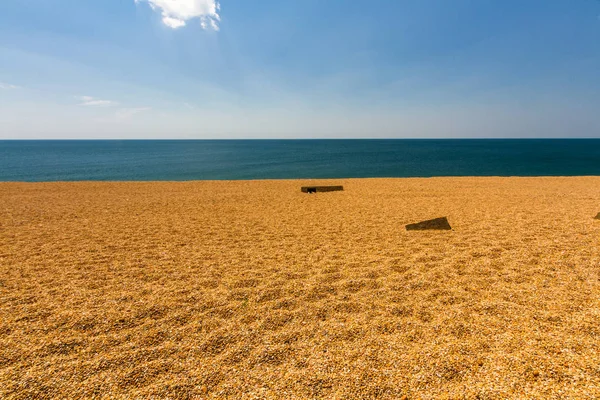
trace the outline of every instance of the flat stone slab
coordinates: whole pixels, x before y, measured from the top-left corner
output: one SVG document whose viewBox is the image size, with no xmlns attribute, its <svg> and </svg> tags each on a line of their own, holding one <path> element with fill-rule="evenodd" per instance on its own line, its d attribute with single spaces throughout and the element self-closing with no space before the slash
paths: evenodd
<svg viewBox="0 0 600 400">
<path fill-rule="evenodd" d="M 450 230 L 452 229 L 446 217 L 439 218 L 428 220 L 417 223 L 406 225 L 406 230 Z"/>
<path fill-rule="evenodd" d="M 300 188 L 303 193 L 312 193 L 325 192 L 340 191 L 344 191 L 343 186 L 305 186 Z"/>
</svg>

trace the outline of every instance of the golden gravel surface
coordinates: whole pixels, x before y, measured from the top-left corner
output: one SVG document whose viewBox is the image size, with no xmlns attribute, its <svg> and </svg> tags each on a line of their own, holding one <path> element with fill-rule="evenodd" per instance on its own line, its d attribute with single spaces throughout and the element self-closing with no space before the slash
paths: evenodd
<svg viewBox="0 0 600 400">
<path fill-rule="evenodd" d="M 99 398 L 372 399 L 587 399 L 600 398 L 600 221 L 593 218 L 600 210 L 600 177 L 576 178 L 475 178 L 321 180 L 317 184 L 344 184 L 345 192 L 302 194 L 299 187 L 312 181 L 65 183 L 0 183 L 0 399 Z M 406 232 L 404 224 L 447 215 L 454 231 Z"/>
</svg>

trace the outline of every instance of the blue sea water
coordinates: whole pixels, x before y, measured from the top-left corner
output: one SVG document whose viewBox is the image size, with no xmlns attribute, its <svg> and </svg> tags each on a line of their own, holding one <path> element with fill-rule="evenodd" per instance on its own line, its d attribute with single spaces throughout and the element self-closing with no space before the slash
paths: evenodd
<svg viewBox="0 0 600 400">
<path fill-rule="evenodd" d="M 387 177 L 476 176 L 561 176 L 600 175 L 600 139 L 493 139 L 475 140 L 457 139 L 453 140 L 227 140 L 57 141 L 0 141 L 0 181 L 66 181 L 89 180 L 115 181 L 132 180 L 210 180 Z"/>
</svg>

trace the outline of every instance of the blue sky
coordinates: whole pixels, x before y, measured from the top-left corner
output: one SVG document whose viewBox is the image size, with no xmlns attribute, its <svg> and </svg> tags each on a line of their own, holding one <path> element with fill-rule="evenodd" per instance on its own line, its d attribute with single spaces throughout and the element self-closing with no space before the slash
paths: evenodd
<svg viewBox="0 0 600 400">
<path fill-rule="evenodd" d="M 249 138 L 510 137 L 600 137 L 600 1 L 596 0 L 293 0 L 82 0 L 1 0 L 0 5 L 0 138 Z"/>
</svg>

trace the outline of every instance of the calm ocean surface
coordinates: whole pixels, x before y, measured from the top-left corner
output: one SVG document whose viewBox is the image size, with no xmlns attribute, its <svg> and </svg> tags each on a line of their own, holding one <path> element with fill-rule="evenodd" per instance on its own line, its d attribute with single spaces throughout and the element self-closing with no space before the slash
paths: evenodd
<svg viewBox="0 0 600 400">
<path fill-rule="evenodd" d="M 461 140 L 240 140 L 144 141 L 0 141 L 0 181 L 64 181 L 87 180 L 226 180 L 249 179 L 318 178 L 384 177 L 476 176 L 559 176 L 600 175 L 600 139 L 480 140 Z"/>
</svg>

